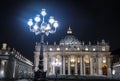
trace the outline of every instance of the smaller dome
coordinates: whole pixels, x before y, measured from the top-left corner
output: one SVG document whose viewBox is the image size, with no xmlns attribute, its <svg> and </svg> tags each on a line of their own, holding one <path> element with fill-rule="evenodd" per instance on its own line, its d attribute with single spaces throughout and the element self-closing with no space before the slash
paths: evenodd
<svg viewBox="0 0 120 81">
<path fill-rule="evenodd" d="M 72 31 L 70 27 L 69 28 L 67 32 L 67 36 L 66 34 L 65 38 L 60 40 L 60 45 L 76 45 L 80 44 L 79 40 L 73 35 L 72 36 Z"/>
</svg>

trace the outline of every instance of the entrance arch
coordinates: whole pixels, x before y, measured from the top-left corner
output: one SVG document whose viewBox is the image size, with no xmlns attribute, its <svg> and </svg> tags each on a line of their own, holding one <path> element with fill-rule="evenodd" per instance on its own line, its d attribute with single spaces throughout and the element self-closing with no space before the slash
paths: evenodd
<svg viewBox="0 0 120 81">
<path fill-rule="evenodd" d="M 103 75 L 107 75 L 107 64 L 102 64 L 102 71 Z"/>
<path fill-rule="evenodd" d="M 85 65 L 85 74 L 89 75 L 90 73 L 90 56 L 89 55 L 85 55 L 84 59 Z"/>
<path fill-rule="evenodd" d="M 75 61 L 75 55 L 70 55 L 70 70 L 72 75 L 76 74 L 75 73 L 75 63 L 76 59 Z"/>
</svg>

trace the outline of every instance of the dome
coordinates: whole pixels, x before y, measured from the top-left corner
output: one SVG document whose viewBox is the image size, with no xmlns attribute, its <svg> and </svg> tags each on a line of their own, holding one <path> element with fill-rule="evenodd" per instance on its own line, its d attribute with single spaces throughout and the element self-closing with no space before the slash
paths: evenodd
<svg viewBox="0 0 120 81">
<path fill-rule="evenodd" d="M 69 28 L 67 32 L 67 36 L 66 34 L 65 38 L 60 40 L 60 45 L 76 45 L 80 44 L 79 40 L 73 35 L 72 36 L 72 31 L 70 27 Z"/>
</svg>

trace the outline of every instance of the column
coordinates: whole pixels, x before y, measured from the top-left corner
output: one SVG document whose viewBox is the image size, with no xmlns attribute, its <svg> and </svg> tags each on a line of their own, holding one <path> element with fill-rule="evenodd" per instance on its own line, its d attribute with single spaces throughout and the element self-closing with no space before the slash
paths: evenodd
<svg viewBox="0 0 120 81">
<path fill-rule="evenodd" d="M 16 64 L 16 59 L 14 59 L 14 63 L 13 66 L 14 64 L 13 69 L 13 78 L 15 78 L 15 74 L 16 70 L 15 72 Z M 5 65 L 4 68 L 5 70 Z"/>
<path fill-rule="evenodd" d="M 107 65 L 108 65 L 107 69 L 107 73 L 108 77 L 111 77 L 111 72 L 110 61 L 110 57 L 111 56 L 107 57 Z"/>
<path fill-rule="evenodd" d="M 93 59 L 94 58 L 90 57 L 90 74 L 93 75 Z"/>
<path fill-rule="evenodd" d="M 60 69 L 60 75 L 62 75 L 62 62 L 63 56 L 61 56 L 61 61 L 60 59 L 61 64 Z"/>
<path fill-rule="evenodd" d="M 94 58 L 95 62 L 93 66 L 93 69 L 94 75 L 98 75 L 98 57 L 96 56 L 92 57 Z"/>
<path fill-rule="evenodd" d="M 47 57 L 47 75 L 49 75 L 49 54 Z"/>
<path fill-rule="evenodd" d="M 49 71 L 47 70 L 48 64 L 47 65 L 48 61 L 47 63 L 48 60 L 48 55 L 44 55 L 45 58 L 43 60 L 43 71 Z"/>
<path fill-rule="evenodd" d="M 65 75 L 65 56 L 63 56 L 63 75 Z"/>
<path fill-rule="evenodd" d="M 80 58 L 80 75 L 83 75 L 83 67 L 82 60 L 83 62 L 82 58 L 83 59 L 81 55 Z"/>
<path fill-rule="evenodd" d="M 86 73 L 85 65 L 84 56 L 82 56 L 82 60 L 83 70 L 82 68 L 83 72 L 83 75 L 87 74 Z"/>
<path fill-rule="evenodd" d="M 38 65 L 39 67 L 39 62 L 40 58 L 39 60 L 40 52 L 34 52 L 34 64 L 35 68 L 34 69 L 36 73 L 39 69 L 39 68 Z"/>
<path fill-rule="evenodd" d="M 52 70 L 53 74 L 55 74 L 55 65 L 53 63 L 53 70 L 52 68 L 53 72 Z M 54 56 L 52 62 L 56 61 L 55 60 L 55 57 Z"/>
<path fill-rule="evenodd" d="M 85 76 L 86 74 L 86 70 L 85 61 L 83 59 L 83 72 Z"/>
<path fill-rule="evenodd" d="M 68 75 L 71 75 L 70 68 L 70 56 L 68 56 Z"/>
<path fill-rule="evenodd" d="M 78 57 L 76 55 L 75 67 L 75 75 L 78 75 L 78 68 L 77 64 L 78 60 Z"/>
<path fill-rule="evenodd" d="M 98 75 L 102 75 L 102 62 L 101 64 L 102 60 L 101 56 L 98 56 Z"/>
</svg>

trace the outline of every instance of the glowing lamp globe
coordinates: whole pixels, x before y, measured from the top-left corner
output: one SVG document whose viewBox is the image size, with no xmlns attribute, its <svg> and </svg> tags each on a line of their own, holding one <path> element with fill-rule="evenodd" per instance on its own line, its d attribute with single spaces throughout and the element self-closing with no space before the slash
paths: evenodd
<svg viewBox="0 0 120 81">
<path fill-rule="evenodd" d="M 47 15 L 46 14 L 46 10 L 44 9 L 42 9 L 41 14 L 43 16 Z"/>
<path fill-rule="evenodd" d="M 38 26 L 36 25 L 34 25 L 34 30 L 37 30 L 38 28 Z"/>
<path fill-rule="evenodd" d="M 58 22 L 56 20 L 53 25 L 56 29 L 58 26 Z"/>
<path fill-rule="evenodd" d="M 29 19 L 28 24 L 30 26 L 34 25 L 33 24 L 32 19 Z"/>
<path fill-rule="evenodd" d="M 54 23 L 54 17 L 52 16 L 50 16 L 49 23 L 52 24 Z"/>
<path fill-rule="evenodd" d="M 33 19 L 37 22 L 40 22 L 40 15 L 38 15 Z"/>
</svg>

